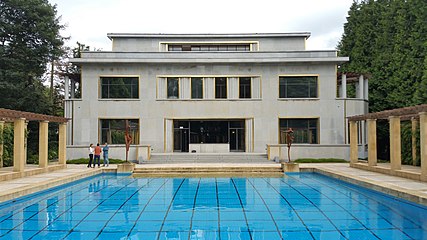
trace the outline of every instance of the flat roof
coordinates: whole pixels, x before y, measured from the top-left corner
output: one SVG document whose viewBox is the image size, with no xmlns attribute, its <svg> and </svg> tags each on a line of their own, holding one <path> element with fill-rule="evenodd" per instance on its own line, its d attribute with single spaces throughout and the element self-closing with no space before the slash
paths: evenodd
<svg viewBox="0 0 427 240">
<path fill-rule="evenodd" d="M 265 38 L 288 37 L 302 37 L 309 38 L 311 34 L 310 32 L 294 32 L 290 33 L 199 33 L 195 34 L 191 33 L 185 34 L 163 33 L 107 33 L 107 37 L 111 39 L 116 38 Z"/>
</svg>

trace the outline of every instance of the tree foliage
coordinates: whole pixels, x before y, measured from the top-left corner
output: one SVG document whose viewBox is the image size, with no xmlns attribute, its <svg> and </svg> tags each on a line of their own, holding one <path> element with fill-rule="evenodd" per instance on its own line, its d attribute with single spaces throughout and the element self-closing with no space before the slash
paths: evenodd
<svg viewBox="0 0 427 240">
<path fill-rule="evenodd" d="M 2 96 L 2 101 L 0 101 L 0 107 L 43 113 L 49 113 L 50 106 L 49 95 L 42 83 L 41 78 L 46 69 L 47 63 L 57 59 L 62 53 L 63 40 L 58 32 L 64 27 L 59 23 L 55 6 L 50 5 L 47 0 L 0 0 L 0 96 Z"/>
<path fill-rule="evenodd" d="M 62 112 L 62 102 L 59 101 L 60 97 L 58 88 L 53 89 L 55 94 L 51 98 L 49 89 L 43 85 L 43 75 L 46 71 L 47 64 L 52 62 L 58 60 L 63 53 L 63 40 L 59 32 L 63 27 L 59 22 L 57 15 L 56 7 L 49 4 L 48 0 L 0 0 L 0 107 L 5 108 L 32 112 L 46 114 L 52 114 L 56 115 Z M 38 152 L 38 124 L 35 122 L 30 122 L 28 126 L 28 159 L 38 159 L 33 154 Z M 8 126 L 5 130 L 4 138 L 5 140 L 5 154 L 6 160 L 10 161 L 13 153 L 10 148 L 11 140 L 9 139 L 13 134 Z M 49 132 L 50 148 L 56 146 L 51 142 L 55 142 L 57 136 L 50 123 Z"/>
<path fill-rule="evenodd" d="M 427 62 L 426 58 L 427 46 L 427 2 L 423 0 L 365 0 L 363 1 L 354 1 L 349 11 L 347 21 L 344 27 L 344 33 L 338 47 L 341 56 L 350 56 L 350 62 L 342 66 L 342 71 L 370 73 L 369 86 L 370 108 L 371 112 L 419 104 L 427 102 Z"/>
<path fill-rule="evenodd" d="M 373 112 L 427 103 L 427 61 L 426 57 L 427 47 L 427 2 L 423 0 L 363 0 L 354 1 L 348 13 L 347 22 L 344 26 L 344 33 L 338 47 L 341 56 L 350 56 L 350 62 L 341 66 L 342 72 L 350 72 L 369 73 L 369 102 L 370 112 Z M 379 155 L 384 158 L 388 157 L 387 141 L 386 126 L 379 125 L 378 134 Z"/>
</svg>

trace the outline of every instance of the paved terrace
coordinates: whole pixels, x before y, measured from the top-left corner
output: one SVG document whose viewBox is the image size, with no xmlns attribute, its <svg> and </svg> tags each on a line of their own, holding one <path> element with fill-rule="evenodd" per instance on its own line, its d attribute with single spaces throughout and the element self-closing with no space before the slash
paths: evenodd
<svg viewBox="0 0 427 240">
<path fill-rule="evenodd" d="M 350 167 L 348 163 L 332 163 L 330 164 L 325 163 L 321 164 L 300 164 L 301 171 L 310 171 L 317 172 L 374 189 L 383 192 L 419 203 L 427 206 L 427 183 L 379 173 L 367 171 Z M 117 168 L 116 164 L 109 167 L 101 168 L 87 168 L 86 165 L 67 165 L 67 168 L 51 172 L 39 174 L 11 180 L 0 181 L 0 202 L 8 200 L 67 183 L 104 172 L 115 172 Z M 176 167 L 178 163 L 171 164 L 164 163 L 159 165 L 166 167 Z M 7 174 L 7 169 L 2 169 L 0 175 Z M 250 164 L 240 163 L 246 165 L 260 166 L 260 164 Z M 218 163 L 218 166 L 226 166 L 227 163 Z M 207 163 L 211 167 L 215 167 L 215 163 Z M 198 163 L 191 164 L 202 166 L 204 164 Z M 228 163 L 234 166 L 238 165 L 238 163 Z M 267 162 L 266 165 L 271 166 L 272 162 Z M 153 162 L 150 166 L 156 166 Z"/>
</svg>

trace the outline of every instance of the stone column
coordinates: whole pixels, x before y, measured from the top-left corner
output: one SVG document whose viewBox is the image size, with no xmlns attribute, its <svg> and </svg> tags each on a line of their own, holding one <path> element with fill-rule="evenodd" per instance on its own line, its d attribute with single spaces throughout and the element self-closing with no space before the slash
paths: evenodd
<svg viewBox="0 0 427 240">
<path fill-rule="evenodd" d="M 0 168 L 4 167 L 3 166 L 3 162 L 4 146 L 4 134 L 3 136 L 5 123 L 4 121 L 0 121 Z"/>
<path fill-rule="evenodd" d="M 369 119 L 367 120 L 368 130 L 368 165 L 371 166 L 376 166 L 377 164 L 377 143 L 376 124 L 376 119 Z"/>
<path fill-rule="evenodd" d="M 59 126 L 59 137 L 58 162 L 60 164 L 66 164 L 66 128 L 67 124 L 65 123 L 60 123 Z"/>
<path fill-rule="evenodd" d="M 66 76 L 64 78 L 64 99 L 67 100 L 69 99 L 69 89 L 70 83 L 69 78 L 70 77 Z"/>
<path fill-rule="evenodd" d="M 415 118 L 411 118 L 411 122 L 412 126 L 411 131 L 412 138 L 411 136 L 412 144 L 412 162 L 414 166 L 416 166 L 417 152 L 417 144 L 416 131 L 418 127 L 418 120 Z"/>
<path fill-rule="evenodd" d="M 48 167 L 48 121 L 42 121 L 40 122 L 39 123 L 39 166 L 40 168 L 44 168 Z"/>
<path fill-rule="evenodd" d="M 25 168 L 25 161 L 26 163 L 25 154 L 25 118 L 21 118 L 14 120 L 14 138 L 13 167 L 13 171 L 18 172 L 23 172 Z"/>
<path fill-rule="evenodd" d="M 400 117 L 396 116 L 390 116 L 389 118 L 390 146 L 390 158 L 391 170 L 400 170 L 401 168 L 401 132 L 400 121 Z"/>
<path fill-rule="evenodd" d="M 28 150 L 27 151 L 28 135 L 28 121 L 25 121 L 24 135 L 25 139 L 24 146 L 24 151 L 25 157 L 24 155 L 25 161 L 25 163 L 23 164 L 27 165 L 27 158 L 28 160 L 27 156 Z"/>
<path fill-rule="evenodd" d="M 363 99 L 364 99 L 364 79 L 363 75 L 360 75 L 359 78 L 359 85 L 358 83 L 359 90 L 359 94 L 358 98 Z"/>
<path fill-rule="evenodd" d="M 365 79 L 364 82 L 364 99 L 367 100 L 369 99 L 369 84 L 368 79 Z"/>
<path fill-rule="evenodd" d="M 73 99 L 75 98 L 76 85 L 75 87 L 76 83 L 73 79 L 71 79 L 71 83 L 70 98 Z"/>
<path fill-rule="evenodd" d="M 423 181 L 427 181 L 427 113 L 425 112 L 421 112 L 420 114 L 419 112 L 420 120 L 420 148 L 421 168 L 421 180 Z"/>
<path fill-rule="evenodd" d="M 358 136 L 357 125 L 357 121 L 349 121 L 350 125 L 350 163 L 353 164 L 358 162 Z"/>
<path fill-rule="evenodd" d="M 341 97 L 343 98 L 347 98 L 347 85 L 346 74 L 342 74 L 342 79 L 341 84 L 342 92 Z"/>
</svg>

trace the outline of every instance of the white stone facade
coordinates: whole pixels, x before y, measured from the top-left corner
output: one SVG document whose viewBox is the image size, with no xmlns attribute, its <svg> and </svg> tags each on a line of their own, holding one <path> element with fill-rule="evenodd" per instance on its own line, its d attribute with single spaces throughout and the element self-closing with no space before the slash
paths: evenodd
<svg viewBox="0 0 427 240">
<path fill-rule="evenodd" d="M 138 159 L 137 145 L 150 145 L 153 154 L 157 153 L 174 152 L 174 121 L 223 121 L 238 120 L 244 122 L 244 153 L 266 153 L 266 144 L 280 144 L 279 119 L 313 119 L 317 121 L 316 134 L 316 143 L 294 143 L 295 149 L 292 158 L 311 157 L 332 157 L 348 159 L 349 153 L 346 117 L 368 112 L 367 97 L 367 80 L 363 79 L 357 84 L 365 87 L 357 91 L 357 98 L 349 99 L 340 92 L 337 77 L 337 65 L 349 60 L 348 57 L 338 57 L 336 51 L 305 51 L 305 42 L 310 33 L 283 33 L 279 34 L 107 34 L 112 41 L 112 51 L 104 52 L 83 52 L 81 58 L 72 59 L 73 63 L 82 66 L 81 87 L 81 99 L 68 97 L 68 87 L 65 105 L 65 117 L 73 118 L 68 127 L 68 159 L 86 157 L 88 144 L 102 141 L 101 119 L 136 119 L 139 124 L 137 144 L 131 146 L 130 159 Z M 136 98 L 116 99 L 102 96 L 101 78 L 130 76 L 138 79 L 138 93 Z M 310 76 L 318 79 L 314 97 L 280 97 L 279 78 L 288 76 Z M 191 78 L 202 78 L 203 90 L 202 98 L 192 98 Z M 226 98 L 216 98 L 215 91 L 216 78 L 227 78 Z M 168 98 L 167 85 L 170 78 L 178 78 L 179 98 Z M 124 158 L 124 144 L 110 144 L 110 158 Z M 250 98 L 241 98 L 241 78 L 250 78 Z M 194 146 L 205 151 L 222 152 L 227 148 L 222 141 L 220 148 L 200 146 L 200 139 Z M 171 51 L 174 46 L 185 48 L 201 48 L 218 47 L 218 50 L 193 50 Z M 231 48 L 240 47 L 246 50 L 224 50 L 227 45 Z"/>
</svg>

